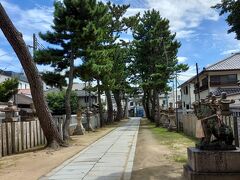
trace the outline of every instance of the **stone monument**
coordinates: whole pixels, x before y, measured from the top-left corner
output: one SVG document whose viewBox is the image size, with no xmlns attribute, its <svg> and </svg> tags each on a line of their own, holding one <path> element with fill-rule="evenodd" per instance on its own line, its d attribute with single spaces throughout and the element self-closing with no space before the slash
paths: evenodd
<svg viewBox="0 0 240 180">
<path fill-rule="evenodd" d="M 227 125 L 223 122 L 222 117 L 231 115 L 229 105 L 235 101 L 233 100 L 226 100 L 226 93 L 222 93 L 220 101 L 216 101 L 216 97 L 211 94 L 205 99 L 194 103 L 194 112 L 202 126 L 197 128 L 202 130 L 203 137 L 199 136 L 197 137 L 200 138 L 200 142 L 194 147 L 187 149 L 188 157 L 188 163 L 184 167 L 184 175 L 185 179 L 192 180 L 240 180 L 240 150 L 233 145 L 234 138 L 232 129 Z"/>
<path fill-rule="evenodd" d="M 169 104 L 168 113 L 169 124 L 168 129 L 169 131 L 176 130 L 177 130 L 176 122 L 176 118 L 175 109 L 173 107 L 173 103 L 170 102 Z"/>
<path fill-rule="evenodd" d="M 77 112 L 77 118 L 76 116 L 77 121 L 77 125 L 75 129 L 74 130 L 73 135 L 84 135 L 85 134 L 85 130 L 82 124 L 82 111 L 80 107 Z"/>
<path fill-rule="evenodd" d="M 159 113 L 160 113 L 159 118 L 159 124 L 158 122 L 159 126 L 163 126 L 165 113 L 164 112 L 164 106 L 163 104 L 160 108 Z"/>
<path fill-rule="evenodd" d="M 95 132 L 95 130 L 92 126 L 91 119 L 91 117 L 93 114 L 92 110 L 91 112 L 89 107 L 88 106 L 86 110 L 85 110 L 87 122 L 87 130 L 90 131 L 88 130 Z"/>
<path fill-rule="evenodd" d="M 3 122 L 14 122 L 19 120 L 18 116 L 18 112 L 21 110 L 15 106 L 14 106 L 12 101 L 10 101 L 7 103 L 7 107 L 4 108 L 0 110 L 0 111 L 5 113 L 5 119 L 3 119 Z"/>
</svg>

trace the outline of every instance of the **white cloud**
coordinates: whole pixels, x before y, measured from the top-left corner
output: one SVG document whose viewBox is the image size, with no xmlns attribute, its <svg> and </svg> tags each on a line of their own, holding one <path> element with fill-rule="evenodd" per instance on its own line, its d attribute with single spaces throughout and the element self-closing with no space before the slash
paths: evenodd
<svg viewBox="0 0 240 180">
<path fill-rule="evenodd" d="M 144 11 L 148 10 L 144 8 L 129 8 L 125 14 L 124 16 L 129 17 L 129 16 L 133 16 L 140 12 L 141 16 L 144 12 Z"/>
<path fill-rule="evenodd" d="M 170 20 L 171 31 L 179 33 L 181 34 L 177 36 L 179 37 L 177 38 L 185 38 L 191 36 L 194 32 L 194 28 L 198 27 L 203 20 L 210 20 L 217 21 L 219 18 L 218 12 L 210 7 L 216 4 L 221 1 L 219 0 L 206 1 L 200 0 L 145 0 L 148 2 L 148 6 L 151 10 L 153 8 L 159 10 L 161 15 L 166 18 Z"/>
<path fill-rule="evenodd" d="M 178 80 L 180 81 L 180 84 L 188 80 L 192 77 L 196 75 L 196 69 L 194 65 L 193 65 L 189 67 L 188 71 L 184 72 L 179 74 Z"/>
<path fill-rule="evenodd" d="M 221 53 L 221 55 L 228 55 L 238 52 L 240 52 L 240 49 L 233 49 L 229 50 L 226 50 Z"/>
<path fill-rule="evenodd" d="M 3 1 L 1 2 L 7 13 L 18 30 L 23 34 L 24 38 L 26 41 L 26 43 L 31 43 L 33 39 L 29 37 L 31 37 L 33 33 L 39 33 L 40 31 L 44 32 L 51 29 L 51 26 L 53 18 L 53 8 L 51 7 L 46 7 L 38 6 L 34 8 L 30 9 L 22 9 L 18 6 L 5 0 L 1 0 Z"/>
<path fill-rule="evenodd" d="M 11 54 L 2 49 L 0 49 L 0 62 L 6 62 L 11 61 L 15 58 L 12 56 L 11 55 Z"/>
<path fill-rule="evenodd" d="M 187 61 L 188 58 L 186 57 L 179 57 L 177 58 L 179 63 L 183 63 Z"/>
<path fill-rule="evenodd" d="M 0 70 L 9 70 L 19 72 L 20 68 L 21 70 L 21 66 L 20 64 L 17 60 L 15 54 L 12 52 L 7 52 L 4 50 L 0 48 Z"/>
<path fill-rule="evenodd" d="M 53 16 L 53 7 L 37 6 L 31 9 L 23 9 L 21 8 L 17 5 L 6 0 L 1 0 L 1 4 L 2 4 L 13 23 L 16 26 L 17 30 L 23 34 L 23 37 L 27 45 L 32 45 L 32 34 L 34 33 L 38 34 L 41 30 L 41 32 L 46 32 L 46 31 L 51 29 L 51 27 Z M 17 71 L 17 72 L 21 69 L 21 65 L 13 51 L 9 49 L 8 51 L 5 50 L 0 48 L 0 66 L 8 70 Z M 2 32 L 0 34 L 1 43 L 0 44 L 3 47 L 10 46 L 6 39 L 5 38 Z"/>
<path fill-rule="evenodd" d="M 179 38 L 187 38 L 194 37 L 198 34 L 194 33 L 196 32 L 192 30 L 181 30 L 177 32 L 176 37 Z"/>
</svg>

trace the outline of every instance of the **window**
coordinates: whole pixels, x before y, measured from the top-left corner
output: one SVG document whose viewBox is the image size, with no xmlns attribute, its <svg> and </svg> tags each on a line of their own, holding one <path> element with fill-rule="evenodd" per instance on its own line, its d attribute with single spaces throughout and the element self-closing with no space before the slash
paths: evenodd
<svg viewBox="0 0 240 180">
<path fill-rule="evenodd" d="M 86 96 L 83 98 L 85 99 L 85 103 L 88 103 L 89 99 L 89 98 L 90 97 Z"/>
<path fill-rule="evenodd" d="M 179 94 L 177 99 L 180 100 L 181 100 L 181 96 Z"/>
<path fill-rule="evenodd" d="M 203 79 L 202 82 L 202 86 L 208 86 L 208 77 L 207 77 Z"/>
<path fill-rule="evenodd" d="M 190 109 L 189 104 L 187 104 L 186 107 L 186 109 Z"/>
<path fill-rule="evenodd" d="M 201 83 L 202 81 L 202 84 L 200 88 L 199 87 L 200 92 L 208 89 L 208 77 L 204 77 L 206 78 L 202 79 Z M 197 89 L 196 88 L 196 90 L 197 90 Z"/>
<path fill-rule="evenodd" d="M 130 106 L 133 106 L 134 104 L 134 102 L 130 102 Z"/>
<path fill-rule="evenodd" d="M 188 86 L 185 86 L 184 89 L 184 94 L 188 95 Z"/>
<path fill-rule="evenodd" d="M 163 105 L 167 104 L 166 103 L 165 99 L 164 101 L 163 99 Z"/>
<path fill-rule="evenodd" d="M 228 75 L 215 75 L 210 77 L 210 84 L 213 85 L 227 85 L 236 84 L 237 82 L 237 75 L 235 74 L 232 74 Z"/>
</svg>

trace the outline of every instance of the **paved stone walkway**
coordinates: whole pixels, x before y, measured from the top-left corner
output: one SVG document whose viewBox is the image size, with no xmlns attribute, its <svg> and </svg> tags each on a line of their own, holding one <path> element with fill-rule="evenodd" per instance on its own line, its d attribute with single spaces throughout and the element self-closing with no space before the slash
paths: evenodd
<svg viewBox="0 0 240 180">
<path fill-rule="evenodd" d="M 82 180 L 129 180 L 131 177 L 136 145 L 139 126 L 140 118 L 131 118 L 127 123 L 117 128 L 88 147 L 70 159 L 66 161 L 61 165 L 45 176 L 39 179 L 44 180 L 48 179 L 51 180 Z"/>
</svg>

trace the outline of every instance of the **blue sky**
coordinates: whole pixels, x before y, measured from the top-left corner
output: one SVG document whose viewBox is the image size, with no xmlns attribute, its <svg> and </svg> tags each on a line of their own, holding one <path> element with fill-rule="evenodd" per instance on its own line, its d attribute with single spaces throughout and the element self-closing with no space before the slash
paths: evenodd
<svg viewBox="0 0 240 180">
<path fill-rule="evenodd" d="M 145 10 L 154 8 L 160 11 L 161 15 L 169 19 L 172 32 L 177 32 L 177 38 L 182 44 L 178 54 L 180 61 L 189 64 L 190 68 L 188 72 L 182 74 L 179 78 L 181 83 L 195 74 L 195 62 L 199 63 L 199 67 L 202 68 L 214 63 L 228 56 L 233 52 L 238 52 L 240 48 L 240 42 L 234 39 L 235 34 L 227 34 L 228 26 L 223 17 L 219 17 L 218 12 L 210 7 L 221 0 L 112 0 L 112 2 L 131 5 L 126 15 L 132 15 L 140 11 L 142 14 Z M 49 30 L 52 22 L 53 0 L 0 0 L 12 20 L 20 32 L 22 32 L 25 40 L 28 45 L 32 45 L 32 34 Z M 3 35 L 0 31 L 0 69 L 5 70 L 22 71 L 21 66 L 13 51 Z M 47 70 L 47 67 L 39 67 L 40 70 Z M 124 36 L 124 39 L 130 39 L 130 36 Z"/>
</svg>

